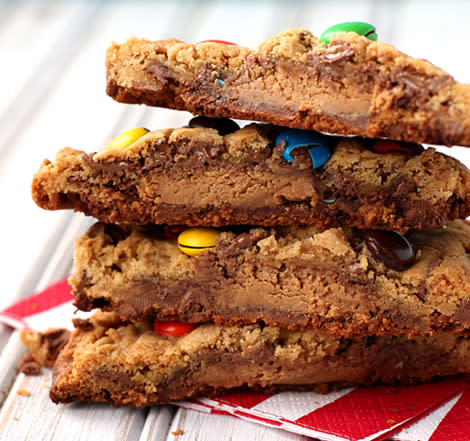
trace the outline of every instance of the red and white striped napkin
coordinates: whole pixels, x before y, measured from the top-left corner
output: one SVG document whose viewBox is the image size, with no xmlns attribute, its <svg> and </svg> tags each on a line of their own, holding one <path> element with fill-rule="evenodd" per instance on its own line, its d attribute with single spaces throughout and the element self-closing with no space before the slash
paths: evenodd
<svg viewBox="0 0 470 441">
<path fill-rule="evenodd" d="M 212 399 L 204 398 L 174 403 L 182 407 L 212 413 L 229 415 L 265 425 L 327 441 L 377 441 L 390 438 L 399 441 L 470 441 L 470 382 L 462 378 L 452 378 L 428 384 L 406 387 L 393 387 L 381 386 L 366 388 L 349 388 L 327 394 L 319 394 L 312 392 L 285 392 L 276 394 L 240 393 Z M 0 322 L 19 329 L 28 328 L 42 331 L 50 327 L 69 327 L 74 310 L 69 284 L 64 280 L 0 312 Z"/>
</svg>

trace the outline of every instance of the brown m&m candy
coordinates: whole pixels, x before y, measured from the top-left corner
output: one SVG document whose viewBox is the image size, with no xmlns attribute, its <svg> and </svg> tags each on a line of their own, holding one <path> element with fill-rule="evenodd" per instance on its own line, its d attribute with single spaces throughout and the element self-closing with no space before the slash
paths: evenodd
<svg viewBox="0 0 470 441">
<path fill-rule="evenodd" d="M 238 124 L 234 121 L 228 118 L 213 118 L 198 116 L 191 119 L 188 124 L 190 128 L 209 128 L 216 129 L 222 137 L 223 136 L 232 133 L 236 131 L 240 128 Z"/>
<path fill-rule="evenodd" d="M 365 241 L 369 250 L 374 257 L 388 267 L 398 271 L 402 271 L 411 267 L 415 262 L 415 253 L 409 241 L 402 235 L 394 231 L 376 230 L 368 230 L 365 234 Z"/>
</svg>

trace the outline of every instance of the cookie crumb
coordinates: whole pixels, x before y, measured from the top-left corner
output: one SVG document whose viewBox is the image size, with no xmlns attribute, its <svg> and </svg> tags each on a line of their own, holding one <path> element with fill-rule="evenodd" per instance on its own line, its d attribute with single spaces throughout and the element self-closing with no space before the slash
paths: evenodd
<svg viewBox="0 0 470 441">
<path fill-rule="evenodd" d="M 20 336 L 23 343 L 31 352 L 31 358 L 37 362 L 41 366 L 52 367 L 60 351 L 68 341 L 70 336 L 70 331 L 65 329 L 51 328 L 44 332 L 37 332 L 30 330 L 21 331 Z"/>
<path fill-rule="evenodd" d="M 177 430 L 172 432 L 173 435 L 180 435 L 184 434 L 184 431 L 180 429 Z"/>
<path fill-rule="evenodd" d="M 391 424 L 389 425 L 395 424 L 395 420 L 393 419 L 388 419 L 387 422 L 387 424 Z"/>
<path fill-rule="evenodd" d="M 15 421 L 19 421 L 20 419 L 19 418 L 15 416 L 14 418 L 13 416 L 13 420 Z"/>
<path fill-rule="evenodd" d="M 31 396 L 31 392 L 27 390 L 23 389 L 19 389 L 17 392 L 18 395 L 24 396 L 28 397 Z"/>
<path fill-rule="evenodd" d="M 85 331 L 93 329 L 93 324 L 87 319 L 75 318 L 71 320 L 75 328 L 78 328 Z"/>
<path fill-rule="evenodd" d="M 32 353 L 29 353 L 22 356 L 18 364 L 17 369 L 18 371 L 27 375 L 38 375 L 41 371 L 41 367 L 40 363 L 36 361 L 33 357 Z"/>
</svg>

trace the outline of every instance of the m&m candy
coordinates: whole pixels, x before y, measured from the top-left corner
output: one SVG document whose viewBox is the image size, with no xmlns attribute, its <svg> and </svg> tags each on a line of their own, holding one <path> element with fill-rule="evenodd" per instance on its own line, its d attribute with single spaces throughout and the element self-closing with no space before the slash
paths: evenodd
<svg viewBox="0 0 470 441">
<path fill-rule="evenodd" d="M 370 230 L 365 233 L 365 242 L 372 255 L 386 266 L 397 271 L 403 271 L 411 267 L 415 262 L 415 253 L 409 241 L 402 235 L 394 231 L 376 230 Z"/>
<path fill-rule="evenodd" d="M 228 118 L 213 118 L 201 116 L 196 116 L 189 121 L 188 126 L 191 128 L 211 128 L 217 130 L 220 135 L 223 136 L 234 132 L 240 129 L 239 125 L 233 120 Z"/>
<path fill-rule="evenodd" d="M 178 249 L 188 256 L 198 256 L 206 250 L 214 247 L 217 238 L 220 232 L 217 229 L 197 227 L 199 228 L 191 228 L 184 231 L 178 236 Z"/>
<path fill-rule="evenodd" d="M 216 40 L 204 40 L 197 43 L 197 44 L 206 43 L 215 43 L 220 44 L 233 45 L 237 46 L 236 45 L 235 43 L 223 40 L 219 40 L 215 39 Z"/>
<path fill-rule="evenodd" d="M 175 321 L 155 320 L 153 327 L 154 331 L 162 335 L 169 336 L 178 337 L 186 334 L 194 330 L 197 326 L 193 324 Z"/>
<path fill-rule="evenodd" d="M 293 162 L 294 158 L 290 155 L 294 149 L 302 147 L 310 147 L 308 151 L 311 158 L 314 169 L 319 168 L 327 162 L 331 155 L 331 150 L 328 144 L 328 136 L 316 132 L 297 129 L 288 129 L 281 132 L 276 139 L 276 146 L 283 142 L 285 147 L 282 156 L 287 162 Z"/>
<path fill-rule="evenodd" d="M 188 227 L 183 225 L 166 225 L 163 230 L 163 234 L 166 238 L 171 239 L 177 239 L 180 234 L 187 229 L 188 229 Z"/>
<path fill-rule="evenodd" d="M 389 153 L 393 152 L 397 153 L 418 154 L 422 153 L 425 149 L 419 144 L 408 143 L 402 142 L 398 142 L 385 139 L 379 139 L 380 140 L 375 140 L 370 149 L 376 153 Z"/>
<path fill-rule="evenodd" d="M 150 131 L 142 126 L 138 128 L 131 129 L 124 132 L 117 137 L 110 141 L 106 147 L 106 148 L 111 149 L 124 149 L 128 147 L 144 135 Z"/>
<path fill-rule="evenodd" d="M 347 22 L 334 25 L 330 27 L 323 32 L 320 37 L 320 41 L 324 43 L 330 43 L 331 38 L 337 34 L 343 32 L 354 32 L 360 35 L 362 35 L 371 40 L 376 41 L 378 37 L 376 32 L 376 28 L 372 25 L 365 22 Z"/>
</svg>

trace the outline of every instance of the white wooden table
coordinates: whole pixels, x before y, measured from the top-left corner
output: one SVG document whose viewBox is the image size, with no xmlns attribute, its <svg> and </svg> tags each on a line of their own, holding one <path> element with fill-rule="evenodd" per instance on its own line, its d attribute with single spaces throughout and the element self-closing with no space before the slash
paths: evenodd
<svg viewBox="0 0 470 441">
<path fill-rule="evenodd" d="M 36 207 L 30 197 L 31 178 L 45 157 L 52 159 L 59 148 L 67 145 L 93 152 L 124 130 L 142 125 L 151 128 L 176 127 L 186 124 L 190 117 L 188 113 L 117 104 L 105 95 L 104 53 L 111 40 L 122 41 L 131 35 L 154 39 L 174 37 L 191 42 L 214 38 L 254 47 L 264 38 L 286 28 L 299 26 L 308 28 L 318 35 L 327 27 L 338 22 L 360 20 L 375 24 L 381 40 L 394 44 L 403 51 L 420 58 L 425 58 L 446 69 L 461 81 L 470 82 L 469 32 L 470 4 L 464 1 L 431 2 L 427 1 L 261 1 L 218 1 L 102 2 L 14 1 L 0 0 L 0 177 L 1 225 L 0 269 L 2 293 L 0 297 L 0 309 L 65 276 L 71 270 L 73 241 L 94 221 L 70 212 L 45 212 Z M 210 416 L 193 411 L 177 410 L 170 406 L 141 410 L 111 408 L 105 405 L 54 405 L 47 399 L 51 376 L 27 377 L 16 372 L 16 363 L 23 351 L 17 333 L 0 325 L 0 440 L 186 440 L 299 440 L 307 438 L 223 416 Z M 446 151 L 470 165 L 470 150 L 456 148 Z M 18 395 L 20 388 L 31 392 L 30 396 Z"/>
</svg>

